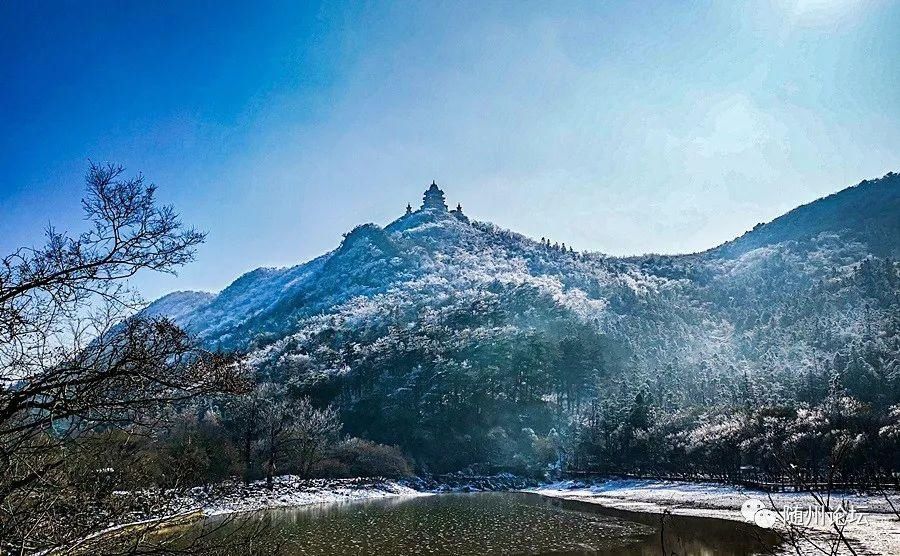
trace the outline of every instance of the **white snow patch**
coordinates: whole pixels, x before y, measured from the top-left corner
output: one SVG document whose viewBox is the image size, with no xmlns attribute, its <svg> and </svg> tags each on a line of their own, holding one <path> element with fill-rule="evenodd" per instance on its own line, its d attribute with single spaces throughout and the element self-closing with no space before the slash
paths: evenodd
<svg viewBox="0 0 900 556">
<path fill-rule="evenodd" d="M 193 489 L 189 496 L 202 510 L 205 515 L 216 515 L 239 512 L 244 512 L 275 508 L 382 498 L 401 496 L 418 496 L 429 495 L 394 481 L 358 479 L 302 479 L 296 476 L 286 475 L 275 478 L 272 490 L 267 489 L 265 481 L 256 481 L 248 485 L 234 483 L 218 487 L 212 492 L 208 493 L 201 487 Z"/>
<path fill-rule="evenodd" d="M 563 481 L 525 490 L 546 496 L 583 501 L 617 509 L 641 512 L 660 513 L 667 510 L 673 514 L 744 521 L 740 511 L 741 505 L 749 498 L 759 499 L 772 509 L 780 511 L 787 506 L 801 507 L 816 506 L 816 501 L 810 493 L 771 493 L 720 484 L 632 479 L 588 483 L 577 481 Z M 839 492 L 832 493 L 828 502 L 831 508 L 839 507 L 842 501 L 852 505 L 865 518 L 863 523 L 849 524 L 843 532 L 858 554 L 874 554 L 893 555 L 900 554 L 900 520 L 893 514 L 889 502 L 882 496 Z M 817 535 L 834 533 L 826 526 L 811 529 Z M 896 506 L 900 500 L 900 493 L 889 493 Z M 785 554 L 793 554 L 793 548 L 785 547 Z"/>
</svg>

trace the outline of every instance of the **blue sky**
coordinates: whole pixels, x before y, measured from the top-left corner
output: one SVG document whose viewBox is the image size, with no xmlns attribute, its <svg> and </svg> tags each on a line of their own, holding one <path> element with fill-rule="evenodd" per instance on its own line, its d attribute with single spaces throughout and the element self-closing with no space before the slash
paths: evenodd
<svg viewBox="0 0 900 556">
<path fill-rule="evenodd" d="M 799 204 L 900 167 L 900 3 L 875 0 L 776 0 L 747 3 L 392 2 L 388 3 L 7 2 L 0 5 L 0 252 L 37 242 L 48 221 L 75 232 L 83 228 L 78 205 L 88 160 L 117 162 L 159 184 L 162 201 L 174 203 L 186 221 L 210 233 L 195 262 L 173 277 L 143 276 L 135 284 L 149 299 L 175 289 L 219 290 L 247 269 L 300 263 L 338 245 L 342 233 L 361 222 L 387 223 L 401 214 L 407 202 L 417 205 L 425 186 L 436 178 L 453 205 L 461 201 L 467 214 L 537 237 L 547 236 L 582 249 L 618 254 L 687 252 L 714 246 Z"/>
</svg>

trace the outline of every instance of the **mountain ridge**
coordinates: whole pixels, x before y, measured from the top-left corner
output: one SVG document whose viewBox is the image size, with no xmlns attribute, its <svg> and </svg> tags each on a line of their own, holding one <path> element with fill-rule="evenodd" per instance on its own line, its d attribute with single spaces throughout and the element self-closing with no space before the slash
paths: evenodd
<svg viewBox="0 0 900 556">
<path fill-rule="evenodd" d="M 673 415 L 736 404 L 778 404 L 786 400 L 818 401 L 837 383 L 872 406 L 885 407 L 900 397 L 900 272 L 891 257 L 900 242 L 896 204 L 899 176 L 892 174 L 801 207 L 730 242 L 696 255 L 622 257 L 577 253 L 447 210 L 439 201 L 385 225 L 365 224 L 350 230 L 335 250 L 292 268 L 251 270 L 216 295 L 178 293 L 150 305 L 151 314 L 167 314 L 210 347 L 242 351 L 262 381 L 280 382 L 322 404 L 336 404 L 349 434 L 399 446 L 422 460 L 450 470 L 485 459 L 507 438 L 528 443 L 529 430 L 550 438 L 555 427 L 572 426 L 586 407 L 639 399 Z M 871 214 L 857 214 L 868 207 L 867 198 L 880 204 Z M 836 223 L 825 215 L 841 215 Z"/>
<path fill-rule="evenodd" d="M 900 218 L 891 218 L 900 213 L 900 174 L 890 173 L 879 179 L 865 180 L 856 185 L 800 206 L 727 242 L 698 253 L 669 255 L 641 255 L 617 257 L 594 253 L 579 254 L 580 257 L 624 263 L 651 260 L 679 263 L 697 258 L 737 258 L 755 249 L 786 241 L 808 240 L 824 232 L 836 233 L 854 227 L 861 233 L 852 234 L 852 239 L 861 239 L 868 244 L 873 254 L 892 257 L 900 256 L 900 241 L 890 242 L 890 238 L 900 238 Z M 441 222 L 460 222 L 473 225 L 462 213 L 424 209 L 401 216 L 383 227 L 373 223 L 362 224 L 347 233 L 338 247 L 309 261 L 288 267 L 261 267 L 245 273 L 218 293 L 184 291 L 168 294 L 156 300 L 145 309 L 145 314 L 165 314 L 192 330 L 191 315 L 215 303 L 222 304 L 220 316 L 240 307 L 254 313 L 265 310 L 266 295 L 248 305 L 248 296 L 242 296 L 247 284 L 265 283 L 265 289 L 280 290 L 286 295 L 321 271 L 333 268 L 342 258 L 367 257 L 352 251 L 359 242 L 373 248 L 379 257 L 393 259 L 394 266 L 404 264 L 404 259 L 390 234 L 403 234 L 411 229 L 440 231 L 441 235 L 428 234 L 425 246 L 440 242 L 473 240 L 473 236 L 441 225 Z M 518 237 L 521 242 L 537 246 L 540 242 L 489 223 L 477 222 L 473 226 L 497 234 Z M 838 227 L 836 215 L 847 205 L 846 198 L 851 199 L 854 211 L 849 226 Z M 877 209 L 876 218 L 860 216 L 862 209 Z M 866 202 L 875 193 L 879 203 Z M 537 265 L 533 270 L 538 273 L 546 269 Z M 370 284 L 371 289 L 378 290 L 377 284 Z M 353 276 L 357 281 L 365 279 L 360 276 Z"/>
</svg>

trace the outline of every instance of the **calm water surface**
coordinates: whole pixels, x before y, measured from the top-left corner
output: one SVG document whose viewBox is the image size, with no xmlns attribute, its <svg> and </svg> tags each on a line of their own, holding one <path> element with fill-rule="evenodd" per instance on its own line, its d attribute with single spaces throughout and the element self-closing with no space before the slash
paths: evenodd
<svg viewBox="0 0 900 556">
<path fill-rule="evenodd" d="M 689 555 L 746 556 L 768 552 L 776 541 L 753 526 L 716 520 L 667 516 L 663 528 L 658 515 L 603 510 L 589 504 L 556 500 L 525 493 L 469 493 L 330 504 L 265 511 L 258 517 L 287 539 L 287 552 L 299 555 L 392 555 L 425 554 L 458 555 L 491 554 L 659 556 L 664 541 L 666 554 Z"/>
</svg>

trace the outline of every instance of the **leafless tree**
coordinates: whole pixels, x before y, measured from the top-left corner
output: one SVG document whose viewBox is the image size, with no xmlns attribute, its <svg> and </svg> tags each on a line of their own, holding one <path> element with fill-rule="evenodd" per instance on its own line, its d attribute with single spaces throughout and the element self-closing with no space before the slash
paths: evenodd
<svg viewBox="0 0 900 556">
<path fill-rule="evenodd" d="M 135 439 L 152 433 L 173 406 L 207 394 L 245 391 L 248 386 L 236 357 L 204 350 L 169 319 L 134 316 L 141 302 L 127 287 L 127 279 L 144 270 L 170 273 L 192 259 L 205 234 L 183 226 L 173 208 L 155 203 L 155 187 L 140 177 L 124 178 L 121 166 L 92 164 L 86 177 L 87 194 L 81 203 L 90 228 L 76 237 L 48 227 L 43 247 L 20 249 L 0 260 L 0 552 L 24 553 L 69 545 L 111 525 L 138 515 L 134 498 L 114 494 L 110 486 L 118 469 L 96 468 L 101 452 L 135 443 Z M 156 511 L 165 509 L 165 498 L 153 498 L 142 505 Z M 120 468 L 134 462 L 120 460 Z"/>
<path fill-rule="evenodd" d="M 288 396 L 283 386 L 267 383 L 260 386 L 260 394 L 256 399 L 260 401 L 258 408 L 259 424 L 257 428 L 259 432 L 258 445 L 264 461 L 267 485 L 271 490 L 275 476 L 281 464 L 287 464 L 288 468 L 295 469 L 302 477 L 309 477 L 315 465 L 322 461 L 330 446 L 337 440 L 341 425 L 338 415 L 332 408 L 317 409 L 307 397 L 293 399 Z"/>
<path fill-rule="evenodd" d="M 294 452 L 299 473 L 304 477 L 309 477 L 317 465 L 322 461 L 340 433 L 341 425 L 337 412 L 330 407 L 323 409 L 315 408 L 308 397 L 303 397 L 296 402 L 293 409 L 294 419 L 291 429 L 291 433 L 294 438 Z"/>
</svg>

